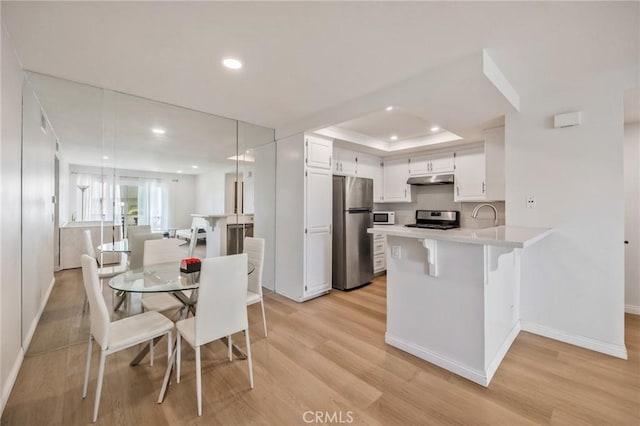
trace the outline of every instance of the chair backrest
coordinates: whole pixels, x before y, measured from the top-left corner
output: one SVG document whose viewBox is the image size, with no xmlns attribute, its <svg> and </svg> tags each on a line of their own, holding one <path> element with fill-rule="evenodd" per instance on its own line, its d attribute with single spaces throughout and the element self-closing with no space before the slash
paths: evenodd
<svg viewBox="0 0 640 426">
<path fill-rule="evenodd" d="M 131 226 L 127 226 L 127 237 L 130 241 L 131 240 L 133 236 L 140 234 L 147 234 L 151 233 L 151 229 L 150 225 L 133 225 Z"/>
<path fill-rule="evenodd" d="M 146 240 L 144 243 L 143 266 L 174 261 L 179 261 L 185 257 L 186 253 L 180 246 L 183 242 L 181 240 L 174 238 L 169 239 Z"/>
<path fill-rule="evenodd" d="M 223 256 L 203 259 L 201 266 L 197 313 L 195 319 L 195 344 L 200 345 L 248 328 L 246 297 L 247 287 L 248 257 L 246 253 L 229 256 Z"/>
<path fill-rule="evenodd" d="M 245 237 L 243 245 L 243 252 L 248 254 L 248 261 L 255 266 L 254 270 L 248 277 L 248 290 L 262 295 L 262 275 L 264 259 L 265 244 L 265 240 L 261 238 Z"/>
<path fill-rule="evenodd" d="M 131 253 L 129 261 L 129 265 L 130 269 L 142 268 L 143 264 L 145 241 L 150 240 L 155 240 L 163 238 L 162 234 L 154 233 L 144 233 L 142 234 L 138 234 L 129 239 L 130 249 L 131 247 Z"/>
<path fill-rule="evenodd" d="M 85 254 L 95 259 L 96 259 L 95 249 L 94 248 L 91 233 L 91 231 L 87 229 L 83 231 L 83 239 L 84 247 L 83 254 Z"/>
<path fill-rule="evenodd" d="M 102 295 L 96 259 L 84 254 L 81 257 L 81 261 L 84 287 L 86 292 L 90 307 L 90 331 L 93 336 L 99 345 L 104 349 L 108 348 L 108 340 L 110 320 L 109 312 L 105 301 Z"/>
</svg>

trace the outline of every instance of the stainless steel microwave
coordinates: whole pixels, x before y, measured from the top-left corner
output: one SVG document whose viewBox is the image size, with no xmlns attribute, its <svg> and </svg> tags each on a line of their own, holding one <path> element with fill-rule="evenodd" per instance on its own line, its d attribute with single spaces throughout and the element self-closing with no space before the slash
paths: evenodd
<svg viewBox="0 0 640 426">
<path fill-rule="evenodd" d="M 383 224 L 384 225 L 391 225 L 395 224 L 395 212 L 391 211 L 373 211 L 373 223 L 379 225 Z"/>
</svg>

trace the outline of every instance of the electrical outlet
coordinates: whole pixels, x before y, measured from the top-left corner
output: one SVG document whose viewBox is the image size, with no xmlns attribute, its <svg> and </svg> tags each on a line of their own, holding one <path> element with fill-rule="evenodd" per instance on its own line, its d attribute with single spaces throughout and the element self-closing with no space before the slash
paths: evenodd
<svg viewBox="0 0 640 426">
<path fill-rule="evenodd" d="M 392 245 L 391 257 L 395 259 L 400 259 L 401 257 L 401 246 L 395 245 L 393 247 Z"/>
<path fill-rule="evenodd" d="M 532 209 L 536 207 L 536 197 L 532 195 L 531 195 L 527 197 L 527 208 Z"/>
</svg>

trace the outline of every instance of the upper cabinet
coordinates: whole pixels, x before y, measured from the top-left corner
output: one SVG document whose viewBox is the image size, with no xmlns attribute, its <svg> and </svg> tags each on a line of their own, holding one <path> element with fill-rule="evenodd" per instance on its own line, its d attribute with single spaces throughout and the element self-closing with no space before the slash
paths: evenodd
<svg viewBox="0 0 640 426">
<path fill-rule="evenodd" d="M 306 163 L 308 167 L 314 167 L 331 170 L 332 164 L 332 141 L 330 140 L 310 135 L 305 135 L 306 157 Z"/>
<path fill-rule="evenodd" d="M 383 175 L 382 160 L 379 158 L 374 156 L 363 154 L 358 154 L 358 163 L 357 176 L 373 179 L 373 202 L 383 202 Z"/>
<path fill-rule="evenodd" d="M 484 134 L 484 147 L 460 150 L 455 153 L 455 178 L 454 201 L 496 201 L 505 199 L 504 127 L 486 130 Z"/>
<path fill-rule="evenodd" d="M 429 174 L 452 173 L 454 170 L 454 154 L 452 153 L 445 153 L 433 154 L 426 156 L 421 156 L 410 159 L 409 168 L 409 172 L 410 176 L 425 175 Z"/>
<path fill-rule="evenodd" d="M 354 151 L 338 148 L 333 149 L 334 157 L 334 166 L 333 173 L 338 175 L 353 176 L 358 176 L 358 171 L 359 155 L 361 154 Z"/>
<path fill-rule="evenodd" d="M 407 183 L 409 176 L 409 159 L 385 160 L 383 164 L 383 202 L 411 202 L 411 187 Z"/>
</svg>

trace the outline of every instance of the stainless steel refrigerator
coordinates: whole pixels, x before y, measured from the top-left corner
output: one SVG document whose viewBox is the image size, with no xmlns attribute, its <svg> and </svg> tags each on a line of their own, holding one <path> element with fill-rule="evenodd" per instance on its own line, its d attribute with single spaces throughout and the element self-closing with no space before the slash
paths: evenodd
<svg viewBox="0 0 640 426">
<path fill-rule="evenodd" d="M 366 178 L 333 176 L 333 252 L 332 287 L 341 290 L 349 290 L 369 283 L 373 277 L 373 254 L 372 235 L 367 233 L 367 229 L 373 227 L 372 217 L 373 201 L 373 180 Z"/>
</svg>

